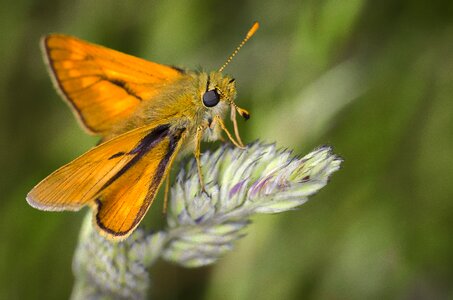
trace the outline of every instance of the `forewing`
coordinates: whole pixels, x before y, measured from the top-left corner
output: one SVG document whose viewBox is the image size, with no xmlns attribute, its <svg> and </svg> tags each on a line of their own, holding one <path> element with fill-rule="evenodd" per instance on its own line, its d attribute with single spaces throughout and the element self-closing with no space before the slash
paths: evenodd
<svg viewBox="0 0 453 300">
<path fill-rule="evenodd" d="M 139 103 L 150 99 L 159 92 L 162 87 L 180 78 L 182 70 L 148 61 L 110 49 L 89 43 L 70 36 L 55 34 L 43 37 L 42 44 L 43 51 L 46 59 L 55 85 L 62 95 L 72 106 L 76 115 L 84 126 L 90 133 L 104 135 L 110 131 L 115 124 L 131 115 Z"/>
</svg>

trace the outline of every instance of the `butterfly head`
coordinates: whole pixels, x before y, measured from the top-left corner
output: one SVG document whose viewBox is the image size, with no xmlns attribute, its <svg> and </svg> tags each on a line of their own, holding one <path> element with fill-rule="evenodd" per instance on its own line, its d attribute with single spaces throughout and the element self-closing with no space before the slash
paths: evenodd
<svg viewBox="0 0 453 300">
<path fill-rule="evenodd" d="M 237 111 L 240 115 L 246 119 L 249 119 L 250 115 L 246 110 L 241 108 L 236 105 L 234 101 L 236 97 L 236 92 L 235 79 L 229 76 L 223 74 L 219 72 L 212 72 L 206 75 L 206 84 L 201 96 L 201 101 L 203 105 L 208 111 L 211 110 L 225 110 L 226 107 L 230 106 L 231 109 Z"/>
</svg>

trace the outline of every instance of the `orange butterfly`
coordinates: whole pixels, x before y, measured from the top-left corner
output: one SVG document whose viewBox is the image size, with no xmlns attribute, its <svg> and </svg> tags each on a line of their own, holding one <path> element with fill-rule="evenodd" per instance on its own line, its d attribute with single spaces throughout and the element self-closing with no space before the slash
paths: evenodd
<svg viewBox="0 0 453 300">
<path fill-rule="evenodd" d="M 204 187 L 200 164 L 200 140 L 214 141 L 220 139 L 222 129 L 236 146 L 243 147 L 238 131 L 235 115 L 236 111 L 245 118 L 249 117 L 248 112 L 235 104 L 236 91 L 234 79 L 221 73 L 237 52 L 260 26 L 255 22 L 242 42 L 219 70 L 209 73 L 184 70 L 151 62 L 65 35 L 54 34 L 43 37 L 42 48 L 54 83 L 63 98 L 69 103 L 82 126 L 90 133 L 101 137 L 102 143 L 51 174 L 32 189 L 27 196 L 28 203 L 37 209 L 53 211 L 78 210 L 88 204 L 95 212 L 94 221 L 101 233 L 109 238 L 122 240 L 132 233 L 147 212 L 178 153 L 193 151 L 197 161 L 200 183 Z M 236 139 L 225 127 L 223 119 L 228 108 L 230 108 Z"/>
</svg>

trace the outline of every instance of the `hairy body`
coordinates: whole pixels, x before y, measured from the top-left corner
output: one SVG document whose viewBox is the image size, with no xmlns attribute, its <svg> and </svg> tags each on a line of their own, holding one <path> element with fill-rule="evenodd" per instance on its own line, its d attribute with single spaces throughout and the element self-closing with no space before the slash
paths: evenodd
<svg viewBox="0 0 453 300">
<path fill-rule="evenodd" d="M 201 127 L 203 130 L 203 141 L 215 141 L 220 138 L 222 129 L 219 123 L 215 121 L 216 116 L 223 120 L 231 102 L 232 104 L 236 96 L 236 90 L 234 80 L 230 77 L 218 72 L 213 72 L 212 73 L 187 71 L 182 74 L 180 79 L 170 85 L 165 85 L 161 87 L 161 92 L 147 100 L 140 103 L 130 117 L 116 125 L 110 133 L 103 138 L 108 140 L 128 131 L 144 126 L 158 122 L 170 123 L 172 131 L 185 128 L 186 132 L 184 139 L 184 148 L 186 153 L 190 150 L 195 150 L 196 139 L 195 141 L 197 128 Z M 219 103 L 213 107 L 207 107 L 203 105 L 202 98 L 205 92 L 211 90 L 217 90 L 221 97 Z"/>
</svg>

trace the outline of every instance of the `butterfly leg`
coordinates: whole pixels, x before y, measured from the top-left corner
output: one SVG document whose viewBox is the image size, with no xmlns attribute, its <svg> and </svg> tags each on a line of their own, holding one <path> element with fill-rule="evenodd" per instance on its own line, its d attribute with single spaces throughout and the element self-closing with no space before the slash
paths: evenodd
<svg viewBox="0 0 453 300">
<path fill-rule="evenodd" d="M 168 200 L 170 185 L 170 175 L 168 174 L 165 180 L 167 182 L 165 182 L 164 199 L 163 210 L 163 214 L 166 214 L 168 206 Z"/>
<path fill-rule="evenodd" d="M 226 127 L 222 120 L 220 116 L 217 115 L 214 117 L 216 122 L 218 122 L 222 129 L 226 134 L 231 142 L 237 147 L 243 149 L 245 149 L 245 147 L 240 143 L 234 140 L 233 136 L 231 134 Z"/>
<path fill-rule="evenodd" d="M 201 125 L 197 128 L 196 135 L 196 143 L 194 155 L 196 160 L 198 173 L 199 177 L 199 180 L 202 191 L 206 194 L 208 194 L 205 188 L 203 176 L 201 168 L 200 153 L 201 155 L 201 142 L 203 134 L 204 129 Z"/>
<path fill-rule="evenodd" d="M 234 131 L 238 144 L 244 147 L 244 145 L 240 137 L 239 131 L 237 123 L 236 114 L 236 110 L 234 106 L 234 104 L 231 105 L 230 113 L 231 111 L 230 118 L 233 123 L 234 129 Z"/>
</svg>

